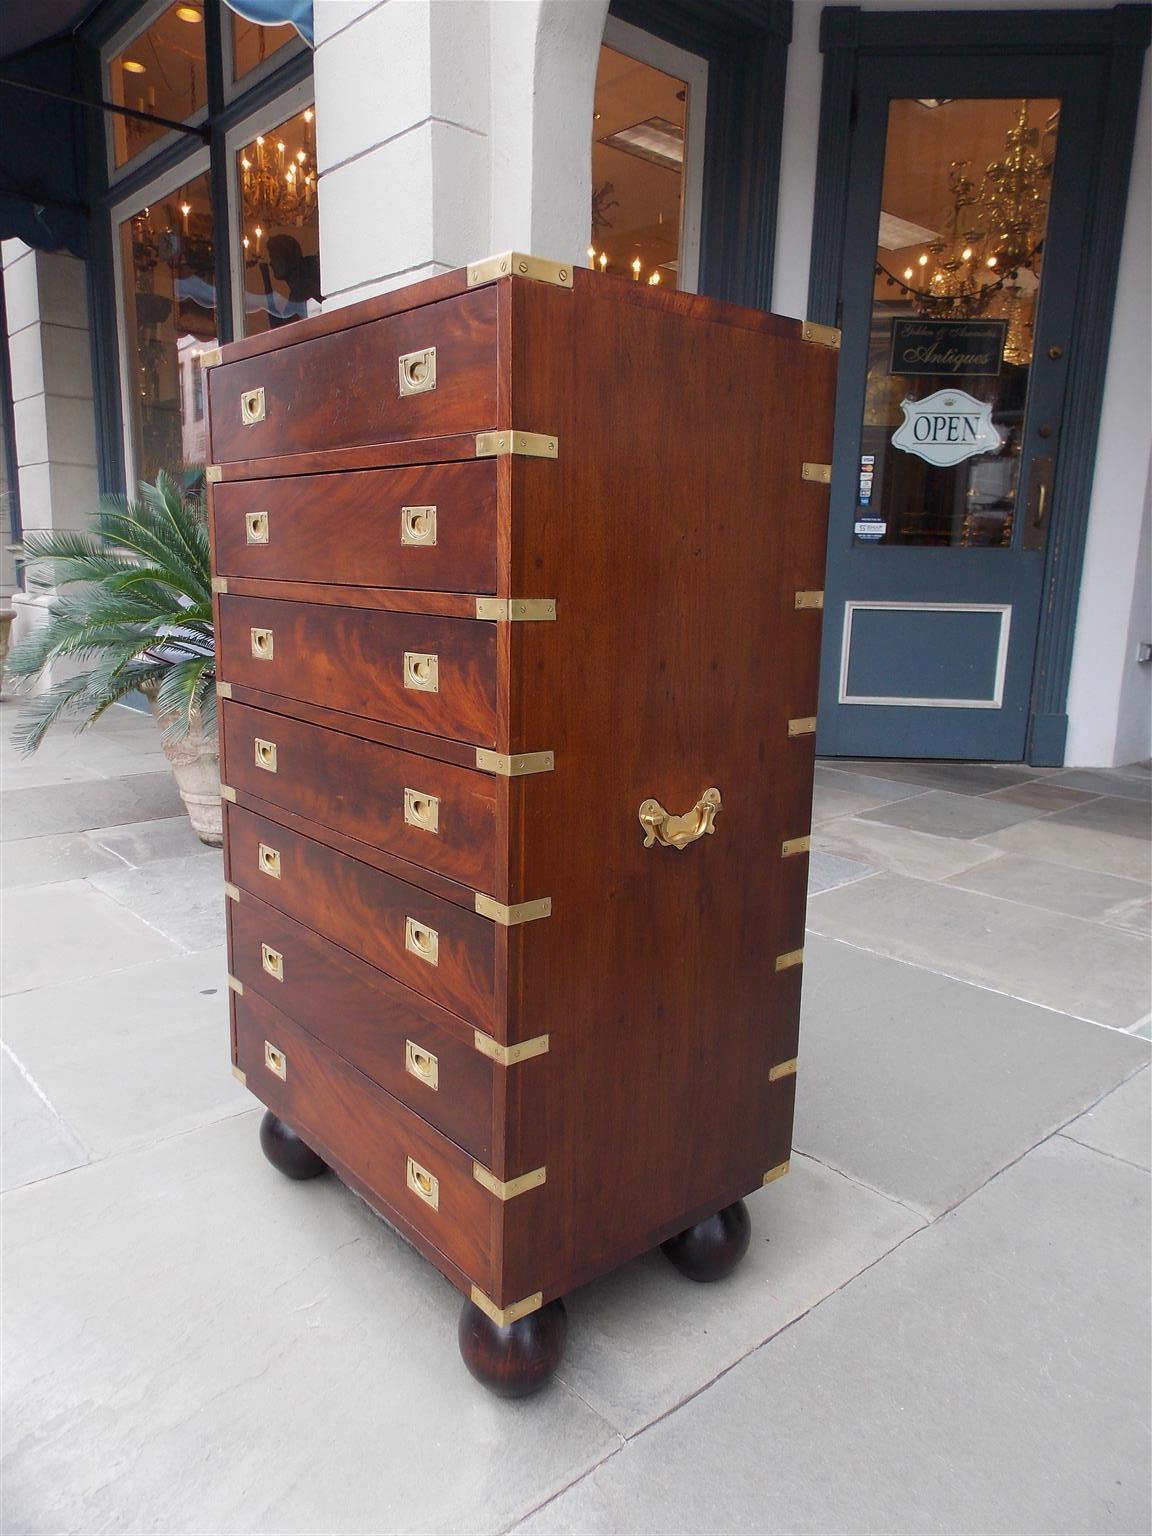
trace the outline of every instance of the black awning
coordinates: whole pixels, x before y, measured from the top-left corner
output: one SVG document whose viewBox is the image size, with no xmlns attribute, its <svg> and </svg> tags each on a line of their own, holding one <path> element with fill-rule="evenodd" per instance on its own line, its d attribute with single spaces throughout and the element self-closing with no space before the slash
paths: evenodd
<svg viewBox="0 0 1152 1536">
<path fill-rule="evenodd" d="M 89 211 L 86 192 L 87 113 L 66 97 L 80 95 L 75 43 L 70 35 L 0 59 L 0 238 L 18 238 L 43 251 L 65 248 L 83 257 L 87 247 Z M 16 6 L 16 13 L 34 8 Z"/>
</svg>

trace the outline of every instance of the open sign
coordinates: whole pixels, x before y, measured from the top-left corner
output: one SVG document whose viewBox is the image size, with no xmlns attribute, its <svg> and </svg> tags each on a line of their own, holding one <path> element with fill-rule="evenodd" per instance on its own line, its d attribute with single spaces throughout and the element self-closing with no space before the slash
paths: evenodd
<svg viewBox="0 0 1152 1536">
<path fill-rule="evenodd" d="M 992 406 L 960 390 L 940 390 L 920 400 L 905 399 L 901 406 L 905 419 L 892 438 L 893 446 L 918 456 L 929 463 L 940 466 L 950 466 L 977 455 L 998 451 L 1004 442 L 1001 433 L 991 420 Z"/>
</svg>

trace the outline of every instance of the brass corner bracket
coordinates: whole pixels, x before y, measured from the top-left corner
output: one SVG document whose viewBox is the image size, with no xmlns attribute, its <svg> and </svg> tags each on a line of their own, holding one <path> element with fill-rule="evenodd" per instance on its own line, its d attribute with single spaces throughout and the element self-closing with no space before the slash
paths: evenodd
<svg viewBox="0 0 1152 1536">
<path fill-rule="evenodd" d="M 519 1195 L 544 1184 L 546 1180 L 546 1167 L 542 1166 L 508 1181 L 500 1180 L 479 1162 L 473 1161 L 473 1178 L 502 1201 L 507 1201 Z"/>
<path fill-rule="evenodd" d="M 470 1293 L 470 1300 L 498 1326 L 505 1327 L 541 1308 L 543 1303 L 541 1290 L 503 1308 L 497 1306 L 473 1283 Z"/>
<path fill-rule="evenodd" d="M 786 1175 L 789 1171 L 791 1161 L 787 1160 L 765 1173 L 762 1178 L 762 1185 L 766 1185 Z"/>
<path fill-rule="evenodd" d="M 511 1045 L 503 1045 L 479 1029 L 474 1029 L 474 1048 L 483 1055 L 505 1067 L 548 1053 L 550 1046 L 550 1036 L 545 1034 Z"/>
<path fill-rule="evenodd" d="M 521 431 L 514 429 L 507 431 L 492 431 L 475 434 L 475 454 L 477 458 L 505 456 L 511 454 L 552 459 L 558 458 L 558 439 L 555 435 Z"/>
<path fill-rule="evenodd" d="M 474 909 L 480 915 L 490 918 L 502 926 L 513 926 L 551 916 L 552 902 L 548 897 L 523 902 L 510 906 L 504 905 L 481 893 L 476 893 L 474 897 Z"/>
<path fill-rule="evenodd" d="M 830 484 L 832 475 L 832 464 L 817 463 L 804 461 L 802 465 L 802 477 L 804 481 L 823 484 Z"/>
<path fill-rule="evenodd" d="M 841 331 L 836 327 L 805 320 L 802 324 L 801 336 L 804 341 L 821 345 L 838 350 L 841 346 Z"/>
<path fill-rule="evenodd" d="M 509 599 L 478 597 L 475 602 L 475 615 L 477 619 L 501 622 L 555 621 L 557 616 L 557 606 L 555 598 L 520 598 Z"/>
<path fill-rule="evenodd" d="M 209 465 L 205 467 L 204 474 L 206 483 L 212 485 L 219 483 L 221 481 L 223 472 L 221 466 L 217 465 Z"/>
<path fill-rule="evenodd" d="M 513 251 L 492 256 L 467 266 L 467 283 L 470 288 L 509 276 L 523 278 L 569 289 L 573 286 L 572 265 Z"/>
<path fill-rule="evenodd" d="M 512 754 L 506 754 L 478 747 L 475 751 L 475 767 L 505 777 L 515 777 L 553 770 L 555 765 L 555 755 L 552 751 Z"/>
<path fill-rule="evenodd" d="M 206 370 L 220 364 L 222 360 L 222 349 L 218 347 L 198 353 L 198 361 L 201 368 Z"/>
</svg>

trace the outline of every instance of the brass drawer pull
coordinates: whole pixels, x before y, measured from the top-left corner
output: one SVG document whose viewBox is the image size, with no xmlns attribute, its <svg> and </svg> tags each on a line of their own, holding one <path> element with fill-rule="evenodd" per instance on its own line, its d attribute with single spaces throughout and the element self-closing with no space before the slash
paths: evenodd
<svg viewBox="0 0 1152 1536">
<path fill-rule="evenodd" d="M 439 798 L 422 792 L 406 788 L 404 792 L 404 820 L 406 824 L 438 835 Z"/>
<path fill-rule="evenodd" d="M 267 511 L 245 514 L 245 523 L 246 541 L 249 545 L 269 543 L 269 515 Z"/>
<path fill-rule="evenodd" d="M 405 920 L 405 948 L 433 966 L 438 965 L 438 932 L 408 916 Z"/>
<path fill-rule="evenodd" d="M 261 872 L 279 880 L 281 874 L 281 861 L 279 852 L 260 842 L 258 850 L 258 866 Z"/>
<path fill-rule="evenodd" d="M 267 1069 L 282 1080 L 286 1080 L 287 1063 L 285 1054 L 266 1040 L 264 1046 L 264 1063 Z"/>
<path fill-rule="evenodd" d="M 429 653 L 404 652 L 403 668 L 405 688 L 419 691 L 438 692 L 438 655 Z"/>
<path fill-rule="evenodd" d="M 275 979 L 282 982 L 284 978 L 284 968 L 283 955 L 267 944 L 261 943 L 261 961 L 263 970 Z"/>
<path fill-rule="evenodd" d="M 439 1180 L 418 1164 L 409 1156 L 406 1162 L 406 1182 L 409 1189 L 434 1210 L 438 1210 L 439 1192 Z"/>
<path fill-rule="evenodd" d="M 692 810 L 681 816 L 669 814 L 656 799 L 646 799 L 640 806 L 638 816 L 645 833 L 644 846 L 649 847 L 658 841 L 661 845 L 682 850 L 690 843 L 714 832 L 714 819 L 721 807 L 721 795 L 717 788 L 713 787 L 706 790 Z"/>
<path fill-rule="evenodd" d="M 437 508 L 435 505 L 402 507 L 401 532 L 401 545 L 406 546 L 435 546 L 437 542 Z"/>
<path fill-rule="evenodd" d="M 436 363 L 436 349 L 431 347 L 400 356 L 398 360 L 399 380 L 399 393 L 402 397 L 435 390 L 437 384 Z"/>
<path fill-rule="evenodd" d="M 410 1040 L 405 1041 L 405 1071 L 418 1080 L 438 1092 L 438 1059 L 435 1055 L 420 1048 Z"/>
<path fill-rule="evenodd" d="M 274 638 L 272 629 L 256 628 L 251 628 L 250 632 L 252 656 L 257 659 L 272 659 L 274 652 Z"/>
<path fill-rule="evenodd" d="M 242 424 L 247 425 L 252 425 L 264 420 L 266 416 L 265 392 L 263 386 L 242 393 L 240 399 Z"/>
<path fill-rule="evenodd" d="M 259 768 L 272 773 L 277 773 L 277 749 L 276 744 L 261 738 L 254 738 L 254 753 L 255 765 Z"/>
</svg>

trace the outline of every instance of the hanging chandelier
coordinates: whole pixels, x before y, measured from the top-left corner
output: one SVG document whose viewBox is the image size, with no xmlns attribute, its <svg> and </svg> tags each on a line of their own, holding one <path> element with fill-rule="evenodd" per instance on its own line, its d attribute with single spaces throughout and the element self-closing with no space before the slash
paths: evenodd
<svg viewBox="0 0 1152 1536">
<path fill-rule="evenodd" d="M 308 222 L 316 209 L 316 174 L 313 127 L 314 113 L 310 107 L 304 113 L 304 144 L 297 151 L 291 153 L 282 139 L 271 141 L 260 135 L 241 157 L 241 193 L 244 222 L 257 226 L 257 238 L 269 227 L 298 227 Z"/>
<path fill-rule="evenodd" d="M 1013 307 L 1022 294 L 1019 275 L 1026 270 L 1038 277 L 1043 248 L 1059 111 L 1053 113 L 1042 132 L 1029 121 L 1029 100 L 1021 100 L 1015 122 L 1006 135 L 1003 156 L 986 167 L 978 190 L 969 172 L 971 161 L 955 160 L 949 166 L 950 205 L 942 218 L 942 232 L 931 240 L 900 278 L 878 263 L 875 270 L 909 299 L 916 314 L 936 318 L 967 319 L 983 315 L 1000 296 Z"/>
</svg>

